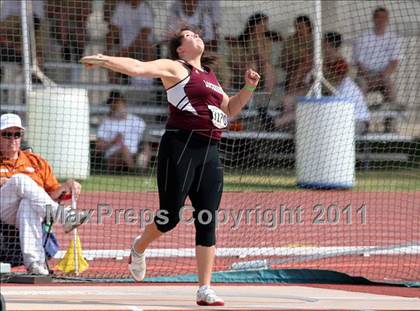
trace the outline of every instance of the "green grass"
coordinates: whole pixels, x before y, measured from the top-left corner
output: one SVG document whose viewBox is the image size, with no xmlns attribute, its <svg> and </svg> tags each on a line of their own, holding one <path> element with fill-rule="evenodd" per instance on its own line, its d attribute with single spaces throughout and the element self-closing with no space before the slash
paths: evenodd
<svg viewBox="0 0 420 311">
<path fill-rule="evenodd" d="M 356 174 L 356 190 L 363 191 L 420 191 L 420 174 L 418 170 L 392 170 L 390 171 L 374 171 L 360 172 Z"/>
<path fill-rule="evenodd" d="M 296 177 L 289 172 L 266 172 L 264 176 L 262 172 L 242 174 L 234 171 L 230 173 L 225 173 L 224 186 L 224 191 L 290 191 L 299 190 L 296 186 Z M 418 171 L 402 170 L 397 170 L 393 171 L 369 171 L 357 173 L 355 191 L 420 191 L 420 179 Z M 156 179 L 155 176 L 125 176 L 103 175 L 94 175 L 86 180 L 82 181 L 83 191 L 90 191 L 125 192 L 134 192 L 157 191 Z"/>
</svg>

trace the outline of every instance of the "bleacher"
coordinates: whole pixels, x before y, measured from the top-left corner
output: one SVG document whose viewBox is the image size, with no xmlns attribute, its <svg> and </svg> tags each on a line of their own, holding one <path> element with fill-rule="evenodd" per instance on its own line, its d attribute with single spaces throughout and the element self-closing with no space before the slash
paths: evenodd
<svg viewBox="0 0 420 311">
<path fill-rule="evenodd" d="M 240 164 L 234 159 L 241 159 L 241 165 L 249 164 L 249 161 L 255 162 L 254 166 L 271 164 L 270 166 L 292 168 L 295 160 L 294 139 L 293 134 L 286 132 L 267 132 L 263 130 L 255 130 L 259 126 L 254 124 L 254 130 L 235 131 L 225 131 L 222 136 L 221 147 L 221 157 L 226 165 L 235 168 Z M 416 153 L 416 146 L 420 139 L 412 136 L 394 133 L 369 133 L 356 136 L 356 158 L 359 168 L 364 169 L 379 167 L 394 162 L 408 167 L 420 161 L 420 155 Z M 148 128 L 145 138 L 145 142 L 150 144 L 153 152 L 152 157 L 156 156 L 160 139 L 164 132 L 165 118 L 169 109 L 164 105 L 149 105 L 131 104 L 128 108 L 129 112 L 140 116 L 147 122 Z M 90 136 L 91 146 L 95 146 L 96 136 L 96 129 L 102 119 L 108 111 L 108 107 L 104 105 L 91 105 L 90 110 Z M 12 112 L 25 116 L 26 108 L 24 104 L 18 105 L 7 105 L 1 104 L 1 113 Z M 254 109 L 245 109 L 238 118 L 245 120 L 258 120 L 258 112 Z M 115 86 L 109 85 L 90 88 L 104 90 Z M 274 117 L 278 112 L 272 109 L 269 114 Z M 134 92 L 129 86 L 125 86 L 121 89 Z M 1 85 L 2 90 L 7 86 Z"/>
</svg>

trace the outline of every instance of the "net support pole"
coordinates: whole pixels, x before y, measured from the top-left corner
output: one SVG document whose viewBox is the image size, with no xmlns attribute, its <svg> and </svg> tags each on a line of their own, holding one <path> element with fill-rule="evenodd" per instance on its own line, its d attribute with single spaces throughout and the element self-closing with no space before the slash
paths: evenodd
<svg viewBox="0 0 420 311">
<path fill-rule="evenodd" d="M 322 94 L 322 82 L 323 78 L 322 67 L 322 51 L 321 47 L 322 37 L 322 7 L 321 0 L 315 0 L 315 11 L 314 36 L 314 68 L 315 80 L 313 88 L 313 93 L 316 98 L 321 98 Z"/>
<path fill-rule="evenodd" d="M 323 84 L 332 94 L 337 94 L 335 87 L 324 78 L 323 73 L 323 67 L 322 44 L 322 5 L 321 0 L 315 0 L 315 16 L 313 32 L 314 48 L 313 65 L 312 74 L 314 78 L 314 82 L 311 86 L 306 96 L 308 97 L 312 96 L 318 99 L 322 97 L 322 88 Z"/>
<path fill-rule="evenodd" d="M 25 83 L 25 88 L 26 96 L 32 89 L 32 84 L 30 64 L 30 48 L 29 44 L 28 25 L 27 8 L 27 4 L 26 0 L 21 0 L 21 18 L 22 36 L 23 58 L 24 77 Z"/>
<path fill-rule="evenodd" d="M 33 18 L 29 18 L 31 19 L 27 19 L 28 38 L 29 44 L 29 57 L 31 65 L 30 68 L 31 74 L 35 74 L 38 79 L 42 82 L 44 86 L 56 86 L 56 84 L 43 73 L 38 64 L 37 53 L 36 46 L 37 46 L 35 30 Z M 31 1 L 27 1 L 26 6 L 26 10 L 27 14 L 25 15 L 33 17 L 33 9 Z"/>
</svg>

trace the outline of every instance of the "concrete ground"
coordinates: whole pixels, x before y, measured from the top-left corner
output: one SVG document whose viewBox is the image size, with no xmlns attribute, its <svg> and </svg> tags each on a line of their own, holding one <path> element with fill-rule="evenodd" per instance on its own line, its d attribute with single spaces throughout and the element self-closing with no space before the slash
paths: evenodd
<svg viewBox="0 0 420 311">
<path fill-rule="evenodd" d="M 119 285 L 102 286 L 92 285 L 66 285 L 44 286 L 10 285 L 2 284 L 1 291 L 6 301 L 6 310 L 50 310 L 148 310 L 205 310 L 210 308 L 197 307 L 195 303 L 195 293 L 196 287 L 191 285 L 143 285 L 139 286 Z M 305 286 L 275 286 L 266 285 L 258 286 L 248 285 L 244 286 L 236 285 L 216 285 L 215 288 L 218 294 L 225 299 L 225 307 L 214 307 L 215 310 L 333 310 L 341 309 L 352 310 L 420 310 L 420 291 L 411 293 L 412 297 L 406 297 L 394 295 L 388 291 L 387 295 L 343 290 L 344 289 L 321 288 Z"/>
</svg>

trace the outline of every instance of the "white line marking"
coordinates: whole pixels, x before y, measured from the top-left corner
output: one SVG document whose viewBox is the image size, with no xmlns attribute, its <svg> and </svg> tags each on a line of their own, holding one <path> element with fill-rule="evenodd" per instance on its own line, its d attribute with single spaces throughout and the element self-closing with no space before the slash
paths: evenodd
<svg viewBox="0 0 420 311">
<path fill-rule="evenodd" d="M 392 246 L 388 249 L 384 246 L 337 246 L 315 247 L 301 246 L 303 247 L 266 247 L 258 248 L 254 247 L 232 248 L 218 248 L 215 254 L 219 257 L 239 257 L 243 258 L 247 257 L 264 256 L 294 256 L 327 255 L 342 254 L 343 252 L 366 253 L 373 255 L 420 255 L 420 245 L 411 245 L 398 247 Z M 195 248 L 163 248 L 161 249 L 150 249 L 146 250 L 146 254 L 149 258 L 154 257 L 162 258 L 167 257 L 195 257 Z M 122 250 L 111 249 L 107 250 L 83 250 L 83 256 L 89 260 L 99 258 L 120 258 L 129 256 L 130 250 Z M 54 258 L 60 259 L 64 257 L 66 251 L 58 251 Z"/>
</svg>

